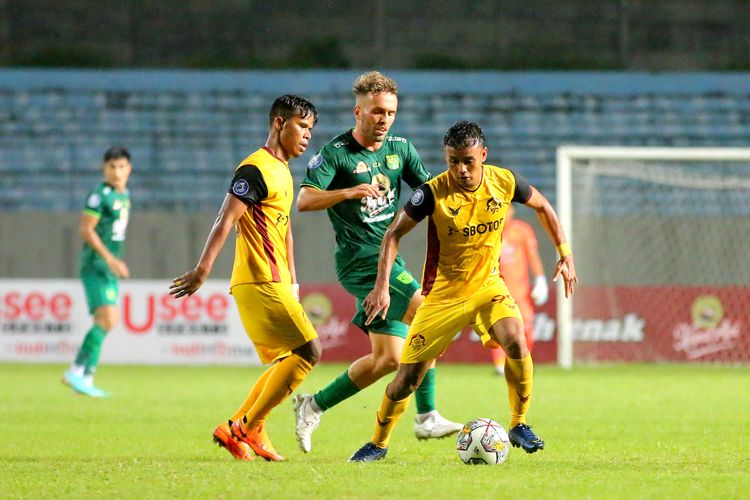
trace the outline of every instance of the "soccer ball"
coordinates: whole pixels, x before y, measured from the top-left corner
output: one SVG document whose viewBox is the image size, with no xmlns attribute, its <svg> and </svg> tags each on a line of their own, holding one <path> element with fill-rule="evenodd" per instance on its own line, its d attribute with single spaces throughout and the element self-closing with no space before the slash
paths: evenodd
<svg viewBox="0 0 750 500">
<path fill-rule="evenodd" d="M 491 419 L 479 418 L 466 423 L 458 435 L 456 446 L 458 455 L 464 463 L 473 465 L 478 464 L 499 464 L 504 462 L 507 458 L 511 447 L 507 433 L 499 423 Z"/>
</svg>

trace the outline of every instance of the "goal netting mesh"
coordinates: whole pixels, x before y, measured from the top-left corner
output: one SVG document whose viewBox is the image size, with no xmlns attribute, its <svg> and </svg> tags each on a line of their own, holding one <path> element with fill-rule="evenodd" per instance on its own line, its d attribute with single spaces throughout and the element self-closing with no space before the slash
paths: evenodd
<svg viewBox="0 0 750 500">
<path fill-rule="evenodd" d="M 750 362 L 750 149 L 610 148 L 563 147 L 558 151 L 558 209 L 574 250 L 580 285 L 571 304 L 558 299 L 558 359 L 564 367 L 574 362 L 633 361 Z"/>
</svg>

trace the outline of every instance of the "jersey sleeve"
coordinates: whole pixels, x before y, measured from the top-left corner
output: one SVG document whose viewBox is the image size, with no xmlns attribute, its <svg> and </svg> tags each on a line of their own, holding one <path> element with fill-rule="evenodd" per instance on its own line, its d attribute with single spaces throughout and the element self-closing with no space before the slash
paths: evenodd
<svg viewBox="0 0 750 500">
<path fill-rule="evenodd" d="M 510 170 L 515 179 L 515 188 L 514 192 L 513 197 L 511 201 L 520 203 L 525 204 L 530 198 L 532 194 L 532 189 L 530 184 L 526 181 L 524 177 L 514 171 Z"/>
<path fill-rule="evenodd" d="M 301 185 L 316 188 L 320 190 L 326 190 L 330 185 L 336 173 L 336 166 L 328 154 L 326 154 L 325 150 L 321 149 L 310 159 L 307 165 L 306 173 Z"/>
<path fill-rule="evenodd" d="M 405 163 L 403 173 L 403 179 L 413 190 L 431 178 L 431 175 L 424 166 L 420 156 L 416 149 L 410 141 L 407 146 L 407 151 L 405 157 Z"/>
<path fill-rule="evenodd" d="M 431 189 L 428 184 L 424 183 L 413 192 L 411 197 L 404 207 L 404 210 L 409 217 L 418 222 L 422 220 L 433 213 L 435 208 L 435 203 L 434 196 Z"/>
<path fill-rule="evenodd" d="M 268 189 L 260 169 L 254 165 L 241 165 L 236 171 L 231 183 L 228 193 L 231 194 L 248 205 L 258 204 L 268 196 Z"/>
<path fill-rule="evenodd" d="M 97 219 L 101 218 L 104 212 L 104 208 L 105 202 L 103 195 L 99 189 L 94 189 L 88 194 L 83 211 L 85 213 L 92 216 L 96 217 Z"/>
</svg>

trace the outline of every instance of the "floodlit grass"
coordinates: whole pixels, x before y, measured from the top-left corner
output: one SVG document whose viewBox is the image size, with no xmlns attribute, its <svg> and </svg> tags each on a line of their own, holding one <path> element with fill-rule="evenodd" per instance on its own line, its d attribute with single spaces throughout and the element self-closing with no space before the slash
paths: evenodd
<svg viewBox="0 0 750 500">
<path fill-rule="evenodd" d="M 385 380 L 329 411 L 314 435 L 312 452 L 307 455 L 298 450 L 293 434 L 294 420 L 289 400 L 273 412 L 267 427 L 277 449 L 289 459 L 286 463 L 235 462 L 227 452 L 211 444 L 211 429 L 235 410 L 262 369 L 258 368 L 102 366 L 96 381 L 114 397 L 98 400 L 77 396 L 59 382 L 63 366 L 0 364 L 0 497 L 68 497 L 389 498 L 747 498 L 750 487 L 750 367 L 662 365 L 631 365 L 583 367 L 567 372 L 551 366 L 537 366 L 530 422 L 546 442 L 546 450 L 529 456 L 513 448 L 507 463 L 497 466 L 463 466 L 454 450 L 454 438 L 418 442 L 413 433 L 413 403 L 396 430 L 386 460 L 369 464 L 347 464 L 347 457 L 371 437 L 374 413 L 380 401 Z M 445 365 L 438 367 L 438 407 L 445 416 L 460 421 L 489 416 L 507 425 L 508 412 L 504 381 L 487 366 Z M 315 391 L 340 373 L 345 365 L 325 364 L 315 369 L 300 390 Z"/>
</svg>

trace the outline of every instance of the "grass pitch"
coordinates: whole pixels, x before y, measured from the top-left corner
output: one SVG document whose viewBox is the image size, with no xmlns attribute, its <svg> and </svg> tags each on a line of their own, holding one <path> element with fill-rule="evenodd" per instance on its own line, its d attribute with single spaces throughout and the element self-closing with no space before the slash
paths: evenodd
<svg viewBox="0 0 750 500">
<path fill-rule="evenodd" d="M 347 464 L 347 457 L 371 437 L 374 415 L 387 379 L 327 412 L 313 438 L 313 451 L 306 455 L 298 450 L 293 433 L 294 419 L 289 400 L 274 411 L 266 425 L 277 449 L 288 458 L 286 463 L 235 462 L 227 452 L 211 444 L 211 430 L 240 404 L 262 368 L 102 366 L 96 382 L 114 396 L 99 400 L 78 396 L 59 383 L 63 365 L 0 364 L 0 497 L 128 498 L 132 497 L 325 498 L 746 498 L 750 489 L 750 367 L 662 365 L 630 365 L 582 367 L 567 372 L 551 366 L 537 366 L 530 422 L 546 442 L 546 449 L 531 456 L 513 448 L 507 462 L 498 466 L 467 466 L 458 461 L 453 438 L 418 442 L 413 433 L 414 403 L 397 427 L 386 460 L 369 464 Z M 463 422 L 478 417 L 492 417 L 507 426 L 508 407 L 504 381 L 488 365 L 439 365 L 437 407 L 446 417 Z M 315 391 L 343 371 L 345 365 L 323 364 L 316 368 L 300 389 L 305 392 Z"/>
</svg>

